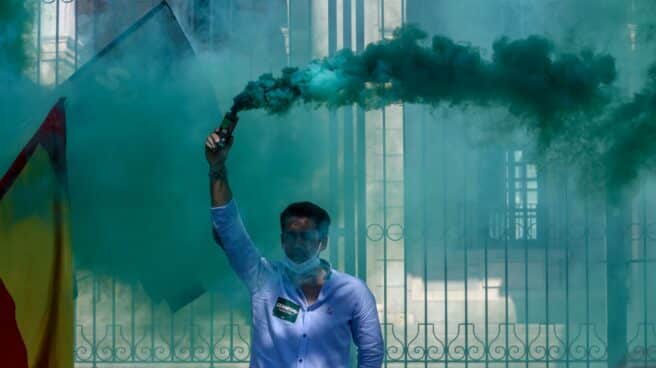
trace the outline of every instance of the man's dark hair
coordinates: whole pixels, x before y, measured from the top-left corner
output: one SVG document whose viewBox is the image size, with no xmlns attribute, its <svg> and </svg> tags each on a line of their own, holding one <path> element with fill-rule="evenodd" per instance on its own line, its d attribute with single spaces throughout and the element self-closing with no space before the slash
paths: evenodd
<svg viewBox="0 0 656 368">
<path fill-rule="evenodd" d="M 280 215 L 280 222 L 281 230 L 284 231 L 287 220 L 291 217 L 306 217 L 314 221 L 322 237 L 327 237 L 329 226 L 331 221 L 327 211 L 313 203 L 305 201 L 303 202 L 299 202 L 293 203 L 286 207 Z"/>
</svg>

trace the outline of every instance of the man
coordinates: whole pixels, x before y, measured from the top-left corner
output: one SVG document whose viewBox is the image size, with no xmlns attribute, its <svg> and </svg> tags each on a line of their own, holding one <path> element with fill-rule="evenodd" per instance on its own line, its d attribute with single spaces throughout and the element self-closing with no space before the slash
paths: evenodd
<svg viewBox="0 0 656 368">
<path fill-rule="evenodd" d="M 280 214 L 281 240 L 284 255 L 282 261 L 274 262 L 262 257 L 245 230 L 228 183 L 225 162 L 233 140 L 222 150 L 217 147 L 218 136 L 214 132 L 206 139 L 205 152 L 210 168 L 211 214 L 215 238 L 226 254 L 233 269 L 246 284 L 251 294 L 252 323 L 251 344 L 251 368 L 293 367 L 340 368 L 349 366 L 349 349 L 352 338 L 358 350 L 358 368 L 380 368 L 384 355 L 384 346 L 374 297 L 365 284 L 357 278 L 334 270 L 328 262 L 319 258 L 319 253 L 326 249 L 330 219 L 326 211 L 309 202 L 293 203 Z"/>
</svg>

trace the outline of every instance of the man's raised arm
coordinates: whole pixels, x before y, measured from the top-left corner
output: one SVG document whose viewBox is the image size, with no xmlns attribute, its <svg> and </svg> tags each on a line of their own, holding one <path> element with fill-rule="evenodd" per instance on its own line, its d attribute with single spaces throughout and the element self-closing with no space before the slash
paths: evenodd
<svg viewBox="0 0 656 368">
<path fill-rule="evenodd" d="M 219 138 L 216 133 L 212 133 L 208 137 L 205 143 L 205 155 L 209 165 L 210 189 L 211 203 L 212 207 L 218 207 L 227 204 L 232 198 L 232 193 L 228 181 L 226 167 L 226 159 L 233 142 L 232 138 L 229 139 L 227 147 L 219 148 L 216 144 Z"/>
<path fill-rule="evenodd" d="M 258 288 L 259 284 L 268 268 L 268 263 L 260 254 L 250 238 L 242 222 L 236 203 L 232 198 L 232 194 L 228 182 L 226 167 L 226 159 L 232 143 L 232 137 L 228 142 L 227 146 L 223 148 L 217 147 L 215 142 L 219 140 L 216 133 L 212 133 L 205 142 L 205 153 L 209 166 L 211 206 L 211 216 L 214 237 L 226 254 L 231 266 L 237 274 L 247 285 L 252 293 Z"/>
</svg>

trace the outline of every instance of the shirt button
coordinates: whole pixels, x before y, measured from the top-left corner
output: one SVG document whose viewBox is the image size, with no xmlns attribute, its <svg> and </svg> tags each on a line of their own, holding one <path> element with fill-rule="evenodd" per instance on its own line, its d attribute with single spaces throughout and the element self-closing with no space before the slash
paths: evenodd
<svg viewBox="0 0 656 368">
<path fill-rule="evenodd" d="M 302 363 L 303 361 L 303 359 L 299 359 L 299 363 Z"/>
<path fill-rule="evenodd" d="M 305 334 L 303 334 L 302 337 L 305 338 L 308 336 Z"/>
</svg>

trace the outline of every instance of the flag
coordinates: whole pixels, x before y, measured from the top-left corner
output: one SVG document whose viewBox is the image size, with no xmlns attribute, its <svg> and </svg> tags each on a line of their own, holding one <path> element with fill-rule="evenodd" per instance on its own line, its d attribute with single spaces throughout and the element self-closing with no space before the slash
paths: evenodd
<svg viewBox="0 0 656 368">
<path fill-rule="evenodd" d="M 0 179 L 0 366 L 15 367 L 46 368 L 73 367 L 74 322 L 72 257 L 67 224 L 68 214 L 66 180 L 66 133 L 64 100 L 60 99 L 50 111 L 42 124 Z"/>
<path fill-rule="evenodd" d="M 67 97 L 68 157 L 71 216 L 76 268 L 90 271 L 99 276 L 108 276 L 127 284 L 140 284 L 154 303 L 165 302 L 174 312 L 200 297 L 216 280 L 221 256 L 211 242 L 207 222 L 206 164 L 198 148 L 220 117 L 213 88 L 204 72 L 205 67 L 197 62 L 193 49 L 170 7 L 162 1 L 118 36 L 59 87 L 58 93 Z"/>
</svg>

